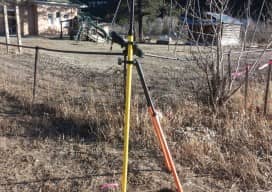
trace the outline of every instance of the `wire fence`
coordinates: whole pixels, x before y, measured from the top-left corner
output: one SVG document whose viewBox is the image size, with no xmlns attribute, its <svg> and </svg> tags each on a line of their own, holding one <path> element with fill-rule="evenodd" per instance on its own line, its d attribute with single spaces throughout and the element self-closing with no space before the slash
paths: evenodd
<svg viewBox="0 0 272 192">
<path fill-rule="evenodd" d="M 36 123 L 35 128 L 27 131 L 34 135 L 40 135 L 48 137 L 52 135 L 79 136 L 84 136 L 88 135 L 88 139 L 104 141 L 111 141 L 122 138 L 124 86 L 123 66 L 117 66 L 117 59 L 122 53 L 113 53 L 102 56 L 103 52 L 95 52 L 65 51 L 36 47 L 25 46 L 22 54 L 15 54 L 17 47 L 10 45 L 10 53 L 6 54 L 6 44 L 0 42 L 0 69 L 0 79 L 1 87 L 9 92 L 29 100 L 33 106 L 40 107 L 39 111 L 33 108 L 34 116 L 42 116 L 42 124 Z M 204 83 L 196 62 L 202 57 L 197 58 L 193 55 L 184 57 L 163 56 L 158 54 L 147 53 L 146 58 L 142 59 L 144 69 L 149 89 L 156 105 L 166 115 L 170 106 L 171 110 L 178 110 L 180 100 L 186 98 L 190 99 L 192 92 L 201 92 L 197 83 Z M 249 82 L 241 90 L 240 95 L 247 105 L 256 107 L 265 105 L 263 98 L 266 93 L 267 69 L 266 63 L 271 51 L 266 51 L 264 56 L 260 59 L 254 72 L 249 77 L 246 72 L 246 65 L 250 69 L 257 60 L 256 54 L 260 56 L 261 51 L 256 51 L 254 55 L 242 54 L 241 64 L 237 73 L 235 72 L 241 53 L 237 51 L 223 56 L 226 73 L 228 73 L 228 63 L 231 67 L 230 75 L 238 84 L 243 81 Z M 113 169 L 120 166 L 120 154 L 108 154 L 106 158 L 101 150 L 98 155 L 101 161 L 108 162 L 103 165 L 105 170 L 100 167 L 94 167 L 92 172 L 77 173 L 76 176 L 54 177 L 14 182 L 0 182 L 0 187 L 6 187 L 6 189 L 17 188 L 27 185 L 39 186 L 46 182 L 62 183 L 62 181 L 87 180 L 91 178 L 95 181 L 94 177 L 100 177 L 100 182 L 109 182 L 110 178 L 115 181 L 119 179 L 120 170 Z M 135 128 L 131 130 L 133 147 L 144 147 L 153 149 L 154 145 L 152 132 L 146 111 L 143 92 L 134 73 L 133 89 L 132 118 L 132 126 Z M 132 162 L 135 167 L 130 170 L 130 174 L 144 176 L 139 172 L 163 172 L 162 166 L 153 166 L 149 169 L 150 158 L 144 160 L 140 158 Z M 86 185 L 99 189 L 99 184 L 86 181 Z M 149 179 L 137 185 L 148 185 Z M 208 54 L 204 57 L 208 63 L 210 58 Z M 68 145 L 67 149 L 76 154 L 80 152 L 71 150 Z M 181 127 L 175 127 L 175 131 L 181 131 Z M 115 61 L 108 65 L 103 65 L 104 61 L 109 63 Z M 54 120 L 50 121 L 50 115 L 54 116 Z M 258 86 L 258 92 L 252 90 Z M 134 165 L 142 163 L 140 168 Z M 98 53 L 102 58 L 95 58 Z M 257 83 L 262 82 L 262 87 Z M 72 154 L 67 152 L 67 156 Z M 148 178 L 152 179 L 149 174 Z"/>
<path fill-rule="evenodd" d="M 46 108 L 54 108 L 55 114 L 59 112 L 61 117 L 67 119 L 73 119 L 79 122 L 73 122 L 74 126 L 68 131 L 70 135 L 93 135 L 101 138 L 106 130 L 110 124 L 104 125 L 105 119 L 109 117 L 110 113 L 116 111 L 122 112 L 123 102 L 123 92 L 124 82 L 123 71 L 117 64 L 107 67 L 101 67 L 102 69 L 98 70 L 100 64 L 96 64 L 95 68 L 92 64 L 88 64 L 88 57 L 93 57 L 98 54 L 102 55 L 106 57 L 113 56 L 119 56 L 123 53 L 103 52 L 94 52 L 64 51 L 39 47 L 23 46 L 24 50 L 24 54 L 13 54 L 17 50 L 17 46 L 9 44 L 9 55 L 2 51 L 1 68 L 1 80 L 3 88 L 14 95 L 24 98 L 32 103 L 31 106 L 46 106 Z M 87 55 L 85 65 L 74 56 L 80 54 Z M 81 133 L 76 131 L 76 126 L 85 126 L 81 121 L 90 127 Z M 104 115 L 105 117 L 95 117 L 94 114 Z M 46 109 L 40 109 L 44 112 L 48 112 Z M 80 117 L 74 117 L 80 114 Z M 59 55 L 64 54 L 69 56 Z M 64 130 L 60 130 L 62 133 Z"/>
<path fill-rule="evenodd" d="M 3 59 L 2 66 L 3 75 L 2 76 L 3 86 L 7 89 L 11 90 L 17 94 L 31 99 L 33 103 L 40 104 L 45 102 L 53 106 L 69 106 L 66 110 L 75 112 L 84 109 L 94 111 L 89 111 L 90 115 L 101 111 L 109 116 L 109 112 L 116 111 L 122 113 L 124 90 L 124 80 L 123 67 L 117 65 L 117 58 L 124 53 L 114 52 L 71 51 L 28 46 L 21 46 L 27 50 L 24 54 L 16 54 L 11 57 L 6 54 L 6 43 L 0 43 L 0 47 Z M 172 100 L 174 101 L 188 97 L 188 92 L 198 92 L 201 85 L 196 84 L 201 83 L 203 78 L 196 67 L 198 62 L 211 62 L 211 52 L 203 51 L 205 52 L 196 56 L 198 48 L 194 47 L 189 55 L 179 56 L 164 56 L 160 54 L 146 53 L 143 62 L 149 66 L 146 69 L 150 85 L 150 90 L 156 101 L 160 105 L 159 107 L 164 108 L 163 104 L 167 99 L 167 104 Z M 235 50 L 223 53 L 222 62 L 224 65 L 224 73 L 229 76 L 230 84 L 234 83 L 237 86 L 246 79 L 248 88 L 247 93 L 242 93 L 252 96 L 245 96 L 244 100 L 252 103 L 249 105 L 263 107 L 264 103 L 263 98 L 265 94 L 268 94 L 264 87 L 266 86 L 268 80 L 266 79 L 268 67 L 267 64 L 272 50 L 268 48 L 252 48 L 244 51 Z M 92 57 L 92 59 L 97 55 L 104 56 L 103 60 L 98 60 L 95 68 L 93 64 L 87 65 L 82 65 L 82 61 L 73 55 L 81 55 L 78 57 Z M 135 82 L 132 89 L 139 94 L 134 96 L 143 103 L 141 86 Z M 255 88 L 257 85 L 261 90 L 262 96 L 253 96 L 250 87 Z M 103 67 L 102 63 L 112 56 L 115 63 Z M 15 53 L 18 45 L 8 45 L 10 52 Z M 246 68 L 250 69 L 248 78 L 246 76 Z M 204 50 L 204 46 L 199 49 Z M 120 127 L 123 123 L 119 122 Z"/>
<path fill-rule="evenodd" d="M 124 76 L 123 71 L 124 67 L 117 64 L 118 56 L 122 57 L 122 53 L 115 52 L 111 55 L 100 52 L 85 52 L 75 51 L 75 55 L 73 51 L 54 52 L 55 49 L 50 49 L 39 47 L 24 46 L 23 54 L 14 54 L 17 50 L 16 45 L 9 45 L 10 54 L 6 54 L 6 44 L 0 43 L 2 45 L 1 66 L 3 73 L 1 80 L 5 89 L 30 101 L 35 109 L 37 107 L 41 108 L 37 113 L 47 117 L 49 116 L 58 117 L 62 124 L 54 123 L 52 127 L 58 126 L 57 130 L 47 129 L 51 126 L 44 126 L 30 134 L 51 135 L 59 135 L 63 134 L 73 138 L 79 136 L 87 137 L 87 139 L 112 140 L 116 138 L 122 138 L 124 95 Z M 165 113 L 172 107 L 174 109 L 177 103 L 186 98 L 192 99 L 192 91 L 199 90 L 194 81 L 198 81 L 199 75 L 193 64 L 193 59 L 175 60 L 171 60 L 162 56 L 154 58 L 148 55 L 142 60 L 148 86 L 157 109 Z M 151 143 L 154 142 L 152 130 L 147 128 L 150 124 L 146 111 L 146 103 L 141 85 L 139 81 L 135 69 L 134 71 L 132 117 L 132 126 L 136 128 L 132 130 L 132 143 L 136 146 L 147 146 L 152 147 Z M 143 140 L 143 135 L 146 139 L 147 134 L 149 139 Z M 93 53 L 99 53 L 98 57 Z"/>
<path fill-rule="evenodd" d="M 81 101 L 81 105 L 88 100 L 98 98 L 104 105 L 111 106 L 114 104 L 121 106 L 124 91 L 123 89 L 124 85 L 123 68 L 114 64 L 103 68 L 103 70 L 96 70 L 102 66 L 103 61 L 97 61 L 96 69 L 90 65 L 82 65 L 82 60 L 76 58 L 74 55 L 81 55 L 78 57 L 87 57 L 104 56 L 105 61 L 110 57 L 117 58 L 122 56 L 123 52 L 83 51 L 77 51 L 63 50 L 29 46 L 20 46 L 28 51 L 25 54 L 17 55 L 12 58 L 4 55 L 8 47 L 10 52 L 15 52 L 18 46 L 12 44 L 0 43 L 1 53 L 9 60 L 18 60 L 16 61 L 4 62 L 5 70 L 9 70 L 2 77 L 8 82 L 18 82 L 13 85 L 8 85 L 12 90 L 21 92 L 22 95 L 32 97 L 33 102 L 41 103 L 45 100 L 51 104 Z M 153 65 L 158 77 L 161 76 L 168 77 L 164 83 L 157 84 L 153 82 L 155 89 L 150 91 L 156 93 L 157 90 L 165 90 L 162 95 L 173 95 L 176 99 L 182 95 L 175 90 L 182 85 L 190 89 L 194 86 L 192 81 L 198 78 L 199 73 L 192 65 L 196 65 L 200 60 L 210 62 L 211 54 L 208 48 L 202 47 L 190 46 L 190 54 L 179 56 L 164 55 L 146 52 L 144 61 L 152 64 L 161 63 L 160 66 Z M 236 81 L 240 79 L 237 74 L 241 74 L 245 75 L 245 66 L 251 66 L 249 78 L 251 82 L 258 80 L 264 82 L 264 68 L 262 68 L 267 62 L 272 49 L 268 48 L 251 48 L 240 51 L 236 49 L 233 51 L 223 52 L 222 62 L 224 65 L 225 74 L 229 74 L 230 79 Z M 134 84 L 134 89 L 141 92 L 141 87 Z M 193 71 L 193 75 L 187 76 L 189 70 Z M 25 70 L 25 73 L 21 73 L 20 70 Z M 160 98 L 159 94 L 153 94 Z M 155 78 L 149 74 L 151 79 Z M 190 80 L 192 85 L 188 86 Z M 170 63 L 171 67 L 167 67 Z M 17 63 L 15 65 L 10 63 Z M 57 98 L 61 95 L 63 97 Z M 16 85 L 17 87 L 11 87 Z"/>
</svg>

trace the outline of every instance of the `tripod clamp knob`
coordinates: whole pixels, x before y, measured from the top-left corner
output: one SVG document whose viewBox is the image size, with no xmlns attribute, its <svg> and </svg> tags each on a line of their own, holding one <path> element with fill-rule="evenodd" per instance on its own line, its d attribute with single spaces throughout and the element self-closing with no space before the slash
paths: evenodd
<svg viewBox="0 0 272 192">
<path fill-rule="evenodd" d="M 118 58 L 118 65 L 122 65 L 124 62 L 125 61 L 121 58 Z"/>
<path fill-rule="evenodd" d="M 122 58 L 118 58 L 118 65 L 121 65 L 125 63 L 128 64 L 133 64 L 133 65 L 137 64 L 138 60 L 137 62 L 137 59 L 132 60 L 134 61 L 127 61 L 125 62 Z"/>
</svg>

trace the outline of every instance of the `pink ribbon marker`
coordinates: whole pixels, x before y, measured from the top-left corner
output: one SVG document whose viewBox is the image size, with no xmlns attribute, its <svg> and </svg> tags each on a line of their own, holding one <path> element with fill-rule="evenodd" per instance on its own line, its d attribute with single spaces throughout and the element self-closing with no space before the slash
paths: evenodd
<svg viewBox="0 0 272 192">
<path fill-rule="evenodd" d="M 246 70 L 250 70 L 252 66 L 252 65 L 247 64 L 244 68 L 239 71 L 235 72 L 232 73 L 232 77 L 235 78 L 242 76 L 245 72 L 246 74 Z"/>
<path fill-rule="evenodd" d="M 260 70 L 261 70 L 267 67 L 268 67 L 269 64 L 265 64 L 261 66 L 257 69 Z"/>
<path fill-rule="evenodd" d="M 242 76 L 244 72 L 234 72 L 233 74 L 232 72 L 232 77 L 235 78 Z"/>
<path fill-rule="evenodd" d="M 102 185 L 101 185 L 100 189 L 102 190 L 113 189 L 117 189 L 119 185 L 116 183 L 106 183 Z"/>
<path fill-rule="evenodd" d="M 261 70 L 269 66 L 270 65 L 272 65 L 272 60 L 269 60 L 269 62 L 259 67 L 258 69 Z"/>
</svg>

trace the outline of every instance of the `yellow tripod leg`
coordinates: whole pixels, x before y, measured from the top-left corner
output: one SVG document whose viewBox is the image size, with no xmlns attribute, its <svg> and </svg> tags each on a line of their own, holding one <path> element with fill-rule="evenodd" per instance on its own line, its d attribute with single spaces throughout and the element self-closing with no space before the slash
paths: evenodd
<svg viewBox="0 0 272 192">
<path fill-rule="evenodd" d="M 129 144 L 129 140 L 130 120 L 130 113 L 131 99 L 131 95 L 132 75 L 132 70 L 133 64 L 132 66 L 133 58 L 133 36 L 128 36 L 128 61 L 126 79 L 126 94 L 125 99 L 126 97 L 125 105 L 125 109 L 124 128 L 124 142 L 123 157 L 123 161 L 122 180 L 122 192 L 126 192 L 127 190 L 127 184 L 128 166 L 128 162 Z"/>
</svg>

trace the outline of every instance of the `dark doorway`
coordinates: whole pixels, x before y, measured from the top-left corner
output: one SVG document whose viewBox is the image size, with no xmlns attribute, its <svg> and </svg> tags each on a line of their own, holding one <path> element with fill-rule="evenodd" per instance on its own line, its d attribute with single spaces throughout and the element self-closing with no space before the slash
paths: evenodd
<svg viewBox="0 0 272 192">
<path fill-rule="evenodd" d="M 16 34 L 16 23 L 15 10 L 13 9 L 9 9 L 8 12 L 8 17 L 9 29 L 9 33 L 12 35 Z"/>
</svg>

